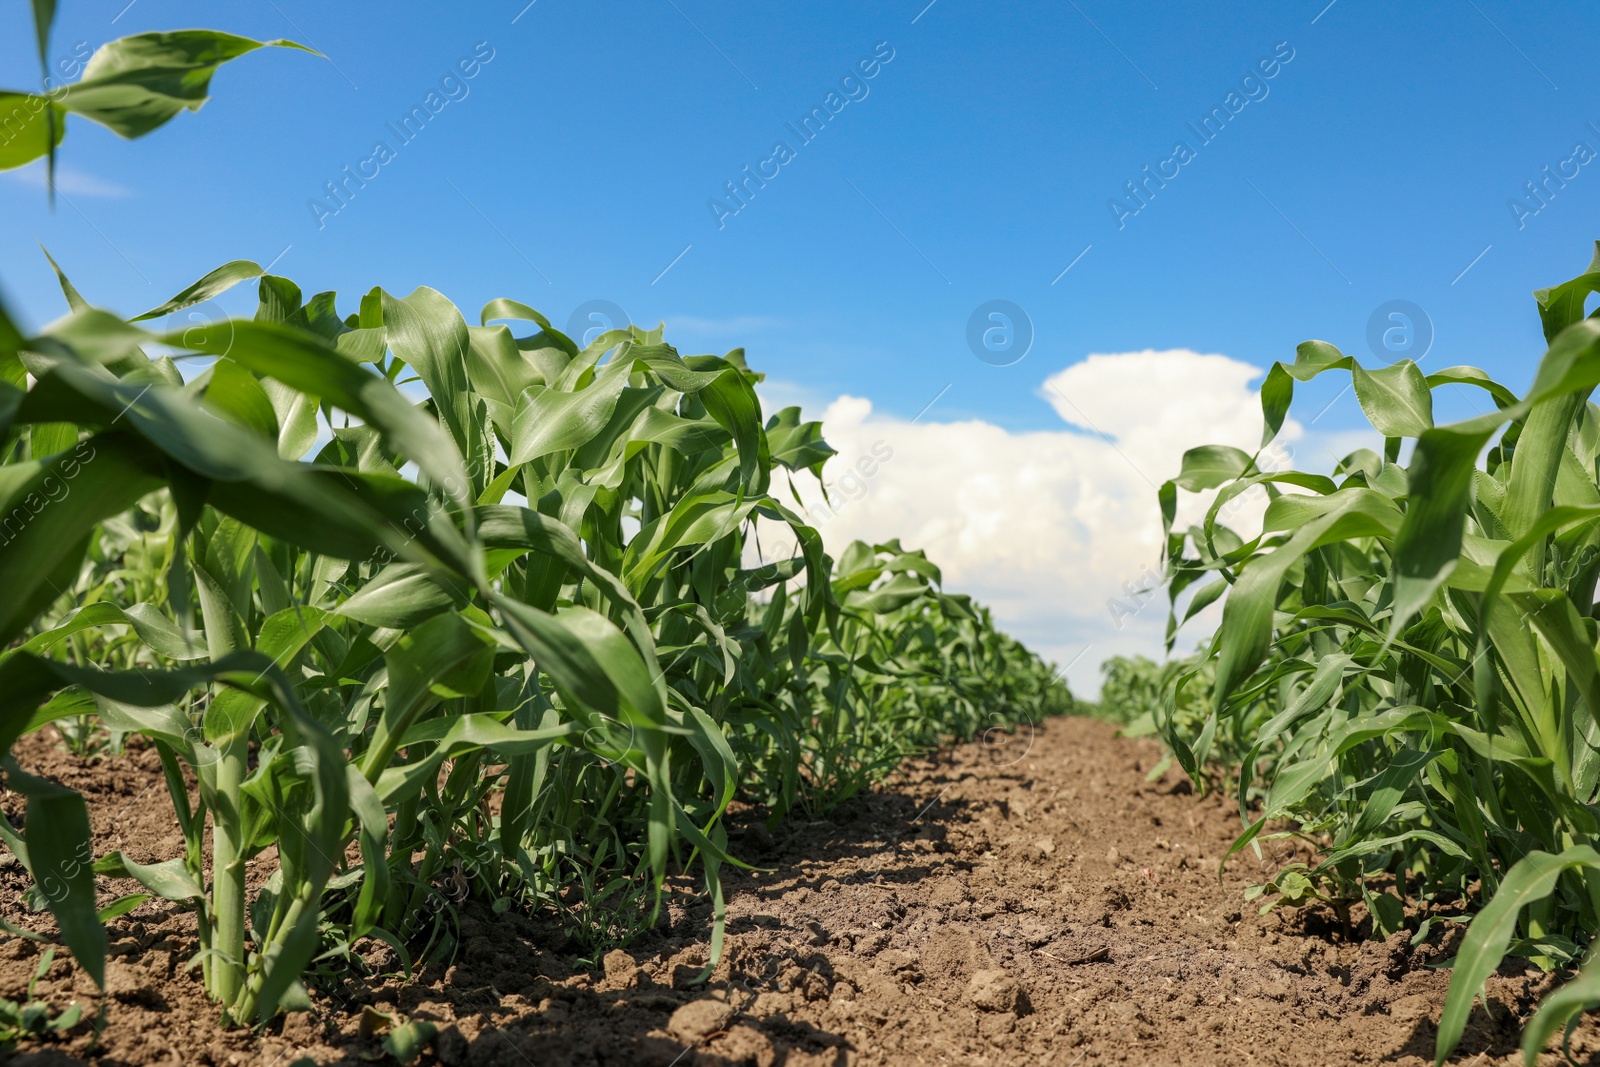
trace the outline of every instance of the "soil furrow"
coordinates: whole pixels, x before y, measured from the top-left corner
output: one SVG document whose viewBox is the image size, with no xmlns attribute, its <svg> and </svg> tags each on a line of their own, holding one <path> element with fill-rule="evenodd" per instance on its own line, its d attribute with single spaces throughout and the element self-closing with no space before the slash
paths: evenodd
<svg viewBox="0 0 1600 1067">
<path fill-rule="evenodd" d="M 667 1064 L 1225 1064 L 1427 1063 L 1449 973 L 1435 969 L 1459 936 L 1440 923 L 1425 944 L 1354 942 L 1329 914 L 1256 913 L 1242 892 L 1294 857 L 1288 844 L 1234 858 L 1220 882 L 1216 866 L 1240 827 L 1236 805 L 1216 795 L 1200 800 L 1177 771 L 1146 781 L 1161 754 L 1155 743 L 1119 738 L 1102 722 L 1068 718 L 1010 737 L 995 736 L 904 765 L 887 785 L 816 822 L 792 821 L 770 835 L 752 818 L 733 837 L 734 850 L 759 869 L 729 874 L 728 948 L 708 983 L 693 984 L 707 958 L 710 906 L 680 892 L 659 928 L 592 963 L 553 925 L 470 903 L 462 910 L 456 960 L 411 980 L 351 977 L 337 993 L 316 995 L 316 1012 L 294 1015 L 259 1034 L 222 1031 L 185 961 L 192 950 L 192 923 L 152 903 L 113 923 L 108 1027 L 96 1046 L 83 1029 L 55 1045 L 22 1047 L 15 1062 L 151 1065 L 163 1063 L 372 1063 L 382 1038 L 360 1034 L 363 1008 L 435 1022 L 441 1034 L 423 1062 L 478 1065 Z M 37 739 L 18 746 L 24 766 L 63 778 L 90 796 L 99 842 L 143 861 L 168 858 L 175 835 L 163 792 L 140 793 L 159 772 L 152 757 L 135 754 L 85 767 Z M 1458 1062 L 1514 1064 L 1520 1020 L 1551 979 L 1512 966 L 1489 983 L 1490 1011 L 1476 1010 Z M 21 997 L 39 959 L 35 944 L 15 938 L 0 948 L 0 996 Z M 63 958 L 35 991 L 56 1005 L 94 1001 L 88 980 Z M 0 869 L 8 919 L 38 922 L 21 907 L 22 874 Z M 1600 1039 L 1587 1022 L 1573 1038 L 1575 1055 L 1600 1049 Z M 394 963 L 387 948 L 367 953 L 380 970 Z"/>
</svg>

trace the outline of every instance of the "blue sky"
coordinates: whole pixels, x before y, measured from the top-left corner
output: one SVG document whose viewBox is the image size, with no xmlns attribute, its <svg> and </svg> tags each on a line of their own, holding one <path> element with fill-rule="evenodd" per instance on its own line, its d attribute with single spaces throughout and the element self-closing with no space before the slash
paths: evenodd
<svg viewBox="0 0 1600 1067">
<path fill-rule="evenodd" d="M 607 300 L 694 352 L 742 346 L 779 391 L 825 403 L 843 394 L 869 399 L 878 417 L 929 423 L 979 420 L 1014 435 L 1071 431 L 1040 386 L 1090 354 L 1186 348 L 1264 367 L 1316 336 L 1368 359 L 1368 321 L 1387 301 L 1408 300 L 1425 311 L 1434 337 L 1424 368 L 1477 363 L 1516 389 L 1526 384 L 1543 348 L 1529 290 L 1573 276 L 1588 262 L 1600 201 L 1600 160 L 1586 164 L 1520 225 L 1508 202 L 1571 158 L 1579 141 L 1600 151 L 1600 84 L 1588 11 L 1575 4 L 1519 5 L 1500 0 L 1199 5 L 1066 0 L 981 5 L 965 0 L 787 5 L 675 0 L 350 4 L 268 0 L 235 4 L 65 2 L 53 40 L 57 57 L 126 33 L 200 25 L 315 45 L 328 59 L 285 50 L 254 53 L 220 70 L 206 108 L 133 143 L 74 119 L 61 153 L 63 195 L 52 213 L 36 171 L 0 176 L 0 291 L 22 320 L 39 325 L 64 310 L 37 243 L 46 244 L 90 300 L 129 312 L 144 310 L 229 258 L 270 261 L 310 292 L 437 287 L 469 313 L 501 294 L 526 300 L 561 324 L 584 302 Z M 1009 367 L 977 359 L 967 343 L 969 317 L 990 299 L 1016 304 L 1032 323 L 1032 349 Z M 0 25 L 0 67 L 13 88 L 38 85 L 24 5 L 8 5 Z M 389 129 L 475 51 L 492 55 L 408 144 Z M 309 205 L 382 139 L 395 152 L 335 215 Z M 780 139 L 793 153 L 734 215 L 723 183 L 770 160 Z M 1181 140 L 1193 155 L 1141 206 L 1123 188 L 1164 165 Z M 846 101 L 808 144 L 789 127 L 833 93 Z M 1208 144 L 1189 125 L 1228 101 L 1246 101 Z M 1346 393 L 1315 424 L 1331 434 L 1363 423 Z M 1339 393 L 1337 383 L 1303 390 L 1303 423 Z M 873 77 L 841 83 L 877 54 Z M 1447 400 L 1441 416 L 1470 414 Z"/>
</svg>

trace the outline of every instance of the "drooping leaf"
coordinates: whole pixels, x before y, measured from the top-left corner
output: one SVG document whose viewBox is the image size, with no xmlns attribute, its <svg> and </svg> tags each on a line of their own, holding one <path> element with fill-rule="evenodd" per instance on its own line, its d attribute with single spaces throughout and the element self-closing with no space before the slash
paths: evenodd
<svg viewBox="0 0 1600 1067">
<path fill-rule="evenodd" d="M 61 107 L 99 123 L 128 139 L 149 133 L 185 109 L 196 112 L 209 98 L 210 79 L 220 65 L 262 47 L 284 47 L 312 51 L 288 40 L 258 41 L 212 30 L 187 30 L 161 33 L 149 33 L 120 38 L 100 47 L 89 59 L 81 79 L 60 96 Z"/>
</svg>

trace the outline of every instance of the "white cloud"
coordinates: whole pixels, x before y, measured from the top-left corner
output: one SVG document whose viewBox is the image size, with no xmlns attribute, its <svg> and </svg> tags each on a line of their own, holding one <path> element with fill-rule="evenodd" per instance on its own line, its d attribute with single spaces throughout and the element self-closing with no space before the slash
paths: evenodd
<svg viewBox="0 0 1600 1067">
<path fill-rule="evenodd" d="M 1049 377 L 1039 391 L 1068 425 L 1059 430 L 1017 433 L 983 421 L 937 422 L 937 408 L 916 423 L 875 413 L 869 399 L 840 396 L 822 414 L 826 439 L 840 452 L 825 470 L 834 506 L 823 510 L 815 482 L 806 476 L 796 482 L 831 553 L 853 540 L 882 541 L 898 536 L 907 548 L 923 548 L 943 570 L 946 589 L 971 594 L 994 610 L 999 625 L 1064 667 L 1075 693 L 1097 693 L 1099 662 L 1117 653 L 1161 656 L 1166 602 L 1159 590 L 1138 602 L 1128 591 L 1157 581 L 1161 538 L 1157 487 L 1178 473 L 1185 449 L 1206 443 L 1229 444 L 1252 452 L 1260 439 L 1259 368 L 1224 356 L 1176 350 L 1093 355 Z M 1301 427 L 1290 421 L 1279 439 L 1307 455 L 1307 469 L 1326 470 L 1320 441 L 1311 455 Z M 1260 498 L 1240 508 L 1230 524 L 1247 529 L 1259 517 Z M 1180 512 L 1180 523 L 1200 518 L 1204 505 L 1194 500 Z M 1107 606 L 1114 599 L 1139 611 L 1121 620 Z"/>
<path fill-rule="evenodd" d="M 123 198 L 131 195 L 133 191 L 126 187 L 69 166 L 58 163 L 55 173 L 55 186 L 58 191 L 67 196 L 80 196 L 92 198 Z M 46 160 L 41 159 L 33 163 L 15 170 L 4 172 L 4 176 L 10 180 L 42 190 L 48 188 L 49 182 Z"/>
</svg>

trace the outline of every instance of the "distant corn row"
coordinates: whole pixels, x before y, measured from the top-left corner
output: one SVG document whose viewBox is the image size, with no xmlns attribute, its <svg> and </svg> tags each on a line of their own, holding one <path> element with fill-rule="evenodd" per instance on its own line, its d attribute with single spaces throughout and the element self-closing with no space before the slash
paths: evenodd
<svg viewBox="0 0 1600 1067">
<path fill-rule="evenodd" d="M 1476 368 L 1461 366 L 1426 374 L 1410 360 L 1370 370 L 1323 341 L 1300 344 L 1294 364 L 1274 364 L 1263 386 L 1264 448 L 1282 428 L 1296 384 L 1328 372 L 1348 372 L 1363 413 L 1385 440 L 1384 454 L 1361 450 L 1345 458 L 1331 476 L 1260 470 L 1255 455 L 1214 445 L 1187 453 L 1181 476 L 1160 492 L 1168 529 L 1169 593 L 1188 616 L 1225 595 L 1217 638 L 1168 688 L 1159 721 L 1180 763 L 1200 782 L 1219 761 L 1239 774 L 1239 794 L 1259 804 L 1233 852 L 1274 836 L 1307 836 L 1322 858 L 1286 868 L 1264 889 L 1275 903 L 1327 902 L 1343 913 L 1362 902 L 1379 937 L 1407 928 L 1424 937 L 1434 920 L 1406 910 L 1408 899 L 1450 916 L 1475 911 L 1458 957 L 1436 1044 L 1440 1063 L 1455 1048 L 1482 983 L 1509 952 L 1550 969 L 1585 963 L 1578 975 L 1546 1000 L 1524 1033 L 1528 1063 L 1579 1011 L 1600 1006 L 1600 971 L 1590 947 L 1600 926 L 1600 697 L 1596 587 L 1600 572 L 1600 410 L 1588 400 L 1600 378 L 1600 318 L 1585 315 L 1586 300 L 1600 288 L 1600 251 L 1578 279 L 1535 293 L 1548 347 L 1529 392 L 1520 398 Z M 1261 536 L 1246 540 L 1216 521 L 1230 499 L 1256 485 L 1271 496 Z M 1433 424 L 1433 390 L 1454 387 L 1484 414 L 1446 427 Z M 1202 524 L 1172 531 L 1179 490 L 1218 492 Z M 1210 684 L 1204 716 L 1184 713 Z M 1273 833 L 1274 820 L 1291 820 L 1299 829 Z"/>
<path fill-rule="evenodd" d="M 939 570 L 919 552 L 858 542 L 833 561 L 813 529 L 775 495 L 791 473 L 819 473 L 832 451 L 793 407 L 764 420 L 743 355 L 682 357 L 653 330 L 612 330 L 582 349 L 526 304 L 495 299 L 473 326 L 438 292 L 366 293 L 351 314 L 249 263 L 230 263 L 133 321 L 90 307 L 63 277 L 71 314 L 29 339 L 0 312 L 0 643 L 0 751 L 50 723 L 85 751 L 141 734 L 158 750 L 186 850 L 151 863 L 92 853 L 84 799 L 5 760 L 6 785 L 27 795 L 26 825 L 0 834 L 36 880 L 29 901 L 54 913 L 62 939 L 97 981 L 103 976 L 104 921 L 159 896 L 196 912 L 206 986 L 234 1021 L 246 1024 L 303 1003 L 317 971 L 344 971 L 360 938 L 381 938 L 405 960 L 452 951 L 453 904 L 474 895 L 498 907 L 555 908 L 591 947 L 617 943 L 655 920 L 669 871 L 699 868 L 715 906 L 714 957 L 723 932 L 719 869 L 732 861 L 721 819 L 734 799 L 763 806 L 774 822 L 796 807 L 814 815 L 859 791 L 913 749 L 1067 710 L 1072 698 L 1050 670 L 965 598 L 941 592 Z M 256 317 L 166 333 L 143 326 L 258 278 Z M 277 868 L 263 890 L 247 900 L 245 863 L 274 848 Z M 97 908 L 95 875 L 137 879 L 143 890 Z M 761 559 L 754 536 L 758 519 L 795 547 L 792 557 Z"/>
</svg>

